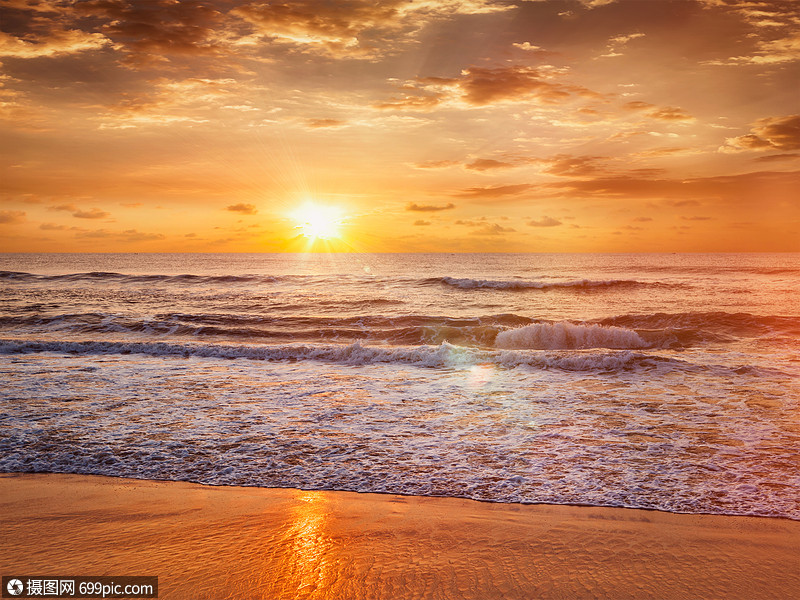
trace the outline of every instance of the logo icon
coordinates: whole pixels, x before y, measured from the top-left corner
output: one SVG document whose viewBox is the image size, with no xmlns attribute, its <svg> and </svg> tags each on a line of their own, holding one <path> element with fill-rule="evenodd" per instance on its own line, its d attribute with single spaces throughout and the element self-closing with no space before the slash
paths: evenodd
<svg viewBox="0 0 800 600">
<path fill-rule="evenodd" d="M 7 588 L 8 592 L 13 596 L 16 596 L 22 594 L 24 587 L 23 583 L 17 579 L 12 579 L 8 581 Z"/>
</svg>

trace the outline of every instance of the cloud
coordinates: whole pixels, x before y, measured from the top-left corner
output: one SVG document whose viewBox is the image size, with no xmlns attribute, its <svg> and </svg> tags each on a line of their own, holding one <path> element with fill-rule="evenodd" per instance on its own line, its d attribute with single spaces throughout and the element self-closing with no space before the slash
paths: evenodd
<svg viewBox="0 0 800 600">
<path fill-rule="evenodd" d="M 120 236 L 121 239 L 128 242 L 153 241 L 162 240 L 166 237 L 162 234 L 140 232 L 134 229 L 130 229 L 122 232 Z"/>
<path fill-rule="evenodd" d="M 541 51 L 542 49 L 540 46 L 533 45 L 526 41 L 521 43 L 512 43 L 512 46 L 525 51 Z"/>
<path fill-rule="evenodd" d="M 510 102 L 534 99 L 549 104 L 560 103 L 576 95 L 587 95 L 595 94 L 586 88 L 547 81 L 551 77 L 542 71 L 534 68 L 522 66 L 493 68 L 472 67 L 462 72 L 462 78 L 455 83 L 461 93 L 463 101 L 474 106 L 482 106 L 499 102 Z"/>
<path fill-rule="evenodd" d="M 791 115 L 782 117 L 770 117 L 758 120 L 751 129 L 751 133 L 738 137 L 726 139 L 726 144 L 718 149 L 722 152 L 734 152 L 750 150 L 800 150 L 800 115 Z"/>
<path fill-rule="evenodd" d="M 651 103 L 640 101 L 631 101 L 624 104 L 622 107 L 627 110 L 638 111 L 648 110 L 651 111 L 645 114 L 650 117 L 658 120 L 673 121 L 690 121 L 695 119 L 680 107 L 659 107 Z"/>
<path fill-rule="evenodd" d="M 653 104 L 641 101 L 631 101 L 624 104 L 623 107 L 628 110 L 642 110 L 646 109 L 655 108 Z"/>
<path fill-rule="evenodd" d="M 99 219 L 104 218 L 110 216 L 110 213 L 101 210 L 97 208 L 93 208 L 88 210 L 78 210 L 71 215 L 74 217 L 84 219 Z"/>
<path fill-rule="evenodd" d="M 85 219 L 98 219 L 110 216 L 110 213 L 97 208 L 94 208 L 86 210 L 77 208 L 74 204 L 62 204 L 60 205 L 55 205 L 47 207 L 49 211 L 60 211 L 71 212 L 73 217 Z"/>
<path fill-rule="evenodd" d="M 417 220 L 412 224 L 415 226 L 428 226 L 432 224 L 430 223 L 432 222 L 423 220 L 419 219 L 421 220 Z"/>
<path fill-rule="evenodd" d="M 646 36 L 642 33 L 631 33 L 633 34 L 621 35 L 617 35 L 612 37 L 608 40 L 607 53 L 599 56 L 599 58 L 607 58 L 623 56 L 622 50 L 628 43 L 629 41 Z"/>
<path fill-rule="evenodd" d="M 105 229 L 89 230 L 78 231 L 75 235 L 76 238 L 83 239 L 111 239 L 126 242 L 156 241 L 166 239 L 163 234 L 139 232 L 137 229 L 130 229 L 119 232 L 110 231 Z"/>
<path fill-rule="evenodd" d="M 51 223 L 42 223 L 39 227 L 39 229 L 43 230 L 58 231 L 65 230 L 68 228 L 64 225 L 57 224 Z"/>
<path fill-rule="evenodd" d="M 731 56 L 726 59 L 708 61 L 704 64 L 719 65 L 773 65 L 800 60 L 800 34 L 797 30 L 800 17 L 796 2 L 788 1 L 755 2 L 751 0 L 698 0 L 706 9 L 724 11 L 739 18 L 751 28 L 746 37 L 756 42 L 749 53 L 736 56 Z"/>
<path fill-rule="evenodd" d="M 655 119 L 669 121 L 690 121 L 695 119 L 682 109 L 677 107 L 661 107 L 646 114 Z"/>
<path fill-rule="evenodd" d="M 559 154 L 543 161 L 551 165 L 545 169 L 547 173 L 560 176 L 579 177 L 585 177 L 593 175 L 600 171 L 599 161 L 605 160 L 603 157 L 593 156 L 574 156 L 563 154 Z"/>
<path fill-rule="evenodd" d="M 458 161 L 448 160 L 440 160 L 438 161 L 428 161 L 421 163 L 415 163 L 413 166 L 418 169 L 435 169 L 446 168 L 460 164 Z"/>
<path fill-rule="evenodd" d="M 588 9 L 591 9 L 615 3 L 617 0 L 578 0 L 582 5 Z"/>
<path fill-rule="evenodd" d="M 154 125 L 161 126 L 177 123 L 190 124 L 210 122 L 213 109 L 223 107 L 235 96 L 244 92 L 243 85 L 233 78 L 220 78 L 192 77 L 181 79 L 171 79 L 164 76 L 150 81 L 148 90 L 138 95 L 130 96 L 110 107 L 102 117 L 101 129 L 130 129 L 142 126 Z"/>
<path fill-rule="evenodd" d="M 0 224 L 10 224 L 22 222 L 25 220 L 26 214 L 24 211 L 16 211 L 2 210 L 0 213 Z"/>
<path fill-rule="evenodd" d="M 461 197 L 480 198 L 493 198 L 510 195 L 518 194 L 531 188 L 531 184 L 517 184 L 513 185 L 508 185 L 481 187 L 474 187 L 466 189 L 456 195 Z"/>
<path fill-rule="evenodd" d="M 612 199 L 626 199 L 637 202 L 644 198 L 658 199 L 670 206 L 676 207 L 699 206 L 701 202 L 730 205 L 757 205 L 766 202 L 778 204 L 800 197 L 800 172 L 774 172 L 764 171 L 736 175 L 682 179 L 638 177 L 627 175 L 581 180 L 577 179 L 546 184 L 540 189 L 561 190 L 567 194 Z"/>
<path fill-rule="evenodd" d="M 464 168 L 470 170 L 479 171 L 483 171 L 499 169 L 511 168 L 515 166 L 514 164 L 507 162 L 500 161 L 492 159 L 477 159 L 472 162 L 465 165 Z"/>
<path fill-rule="evenodd" d="M 233 212 L 237 212 L 246 215 L 255 215 L 258 211 L 255 205 L 242 203 L 237 204 L 226 206 L 226 210 Z"/>
<path fill-rule="evenodd" d="M 27 59 L 62 56 L 92 50 L 98 50 L 108 45 L 111 41 L 100 33 L 89 33 L 78 30 L 55 29 L 48 32 L 46 37 L 34 35 L 30 35 L 20 38 L 0 31 L 0 57 L 5 57 Z"/>
<path fill-rule="evenodd" d="M 379 109 L 429 111 L 443 104 L 463 105 L 480 107 L 502 103 L 525 103 L 536 102 L 546 105 L 553 105 L 580 99 L 604 99 L 602 95 L 585 87 L 554 81 L 562 74 L 560 70 L 515 65 L 500 67 L 470 67 L 463 70 L 457 78 L 431 77 L 421 77 L 404 83 L 399 87 L 405 94 L 372 106 Z"/>
<path fill-rule="evenodd" d="M 68 211 L 70 212 L 78 210 L 76 206 L 72 204 L 60 204 L 62 205 L 57 205 L 46 207 L 52 211 Z"/>
<path fill-rule="evenodd" d="M 341 127 L 347 124 L 347 121 L 338 119 L 326 118 L 318 118 L 314 119 L 310 119 L 306 120 L 306 126 L 313 129 L 320 128 L 336 128 Z"/>
<path fill-rule="evenodd" d="M 102 18 L 106 21 L 102 28 L 104 34 L 112 40 L 116 47 L 130 55 L 129 65 L 164 62 L 162 55 L 193 55 L 213 53 L 220 48 L 221 42 L 218 30 L 221 26 L 223 14 L 209 3 L 195 0 L 184 0 L 177 2 L 170 0 L 155 0 L 147 2 L 123 2 L 111 0 L 89 0 L 75 3 L 74 9 L 77 14 L 85 17 Z"/>
<path fill-rule="evenodd" d="M 762 40 L 757 43 L 755 53 L 748 55 L 743 55 L 731 57 L 725 60 L 708 61 L 704 64 L 717 65 L 741 65 L 745 64 L 760 65 L 776 65 L 800 60 L 800 34 L 793 34 L 786 37 L 770 40 Z"/>
<path fill-rule="evenodd" d="M 504 233 L 511 233 L 516 231 L 515 229 L 508 227 L 504 227 L 498 224 L 483 224 L 476 229 L 470 232 L 470 235 L 500 235 Z"/>
<path fill-rule="evenodd" d="M 626 44 L 631 40 L 639 38 L 645 37 L 645 34 L 641 33 L 635 33 L 631 34 L 623 35 L 618 35 L 613 37 L 609 39 L 609 43 L 618 45 L 622 45 Z"/>
<path fill-rule="evenodd" d="M 650 222 L 654 220 L 650 217 L 641 216 L 633 219 L 634 222 Z"/>
<path fill-rule="evenodd" d="M 336 58 L 375 59 L 393 51 L 414 39 L 428 22 L 449 19 L 458 14 L 480 14 L 513 10 L 513 6 L 486 0 L 385 0 L 379 3 L 366 0 L 347 0 L 339 3 L 326 0 L 294 0 L 290 2 L 249 2 L 229 12 L 252 26 L 257 34 L 275 43 L 292 47 L 304 52 L 322 54 Z"/>
<path fill-rule="evenodd" d="M 538 220 L 532 220 L 527 222 L 528 225 L 532 227 L 553 227 L 557 226 L 562 225 L 562 222 L 556 219 L 552 218 L 548 216 L 544 216 L 544 217 Z"/>
<path fill-rule="evenodd" d="M 761 162 L 771 162 L 785 160 L 791 160 L 796 158 L 800 158 L 800 154 L 796 153 L 785 153 L 781 154 L 777 154 L 757 157 L 754 160 Z"/>
<path fill-rule="evenodd" d="M 394 3 L 375 4 L 358 0 L 336 3 L 313 0 L 296 0 L 287 3 L 251 2 L 234 9 L 230 12 L 253 25 L 258 33 L 270 39 L 303 48 L 335 54 L 370 54 L 369 49 L 361 46 L 360 35 L 367 29 L 381 27 L 391 27 L 393 18 L 398 16 Z"/>
<path fill-rule="evenodd" d="M 454 209 L 456 204 L 450 203 L 442 206 L 432 205 L 422 205 L 414 203 L 409 203 L 406 207 L 406 211 L 419 212 L 436 212 L 440 211 Z"/>
<path fill-rule="evenodd" d="M 393 98 L 385 102 L 374 104 L 373 107 L 382 110 L 399 110 L 428 111 L 433 109 L 441 103 L 443 96 L 439 94 L 425 95 L 421 93 L 417 93 Z"/>
</svg>

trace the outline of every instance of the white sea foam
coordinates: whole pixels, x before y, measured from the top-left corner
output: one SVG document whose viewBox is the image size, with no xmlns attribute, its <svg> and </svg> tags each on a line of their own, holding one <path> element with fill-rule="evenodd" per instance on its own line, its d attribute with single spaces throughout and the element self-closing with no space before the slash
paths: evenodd
<svg viewBox="0 0 800 600">
<path fill-rule="evenodd" d="M 555 323 L 538 323 L 497 333 L 495 343 L 496 347 L 506 349 L 540 349 L 544 350 L 567 349 L 610 348 L 617 349 L 637 349 L 649 347 L 646 341 L 636 332 L 625 328 L 592 324 L 575 324 L 567 322 L 557 322 Z"/>
<path fill-rule="evenodd" d="M 595 351 L 587 350 L 567 353 L 559 352 L 548 353 L 519 349 L 483 350 L 448 344 L 393 347 L 361 345 L 360 341 L 352 344 L 306 345 L 301 344 L 252 346 L 213 344 L 186 344 L 159 342 L 57 341 L 32 341 L 0 340 L 0 354 L 54 353 L 80 355 L 125 354 L 139 354 L 151 356 L 169 356 L 276 361 L 322 361 L 356 366 L 376 364 L 394 364 L 430 368 L 460 369 L 482 364 L 493 364 L 501 367 L 512 368 L 523 366 L 544 369 L 559 369 L 567 371 L 603 371 L 654 367 L 658 365 L 691 366 L 679 360 L 626 351 Z"/>
<path fill-rule="evenodd" d="M 446 276 L 438 280 L 434 280 L 450 286 L 465 289 L 487 289 L 510 290 L 566 288 L 576 288 L 581 289 L 620 286 L 626 286 L 645 285 L 640 282 L 632 280 L 595 280 L 581 279 L 565 281 L 555 281 L 549 282 L 530 280 L 491 280 L 467 278 L 457 278 Z"/>
<path fill-rule="evenodd" d="M 510 502 L 560 502 L 800 518 L 797 419 L 800 394 L 800 321 L 797 314 L 798 257 L 787 255 L 77 255 L 0 255 L 2 302 L 0 318 L 0 471 L 65 471 L 237 485 L 318 488 L 463 497 Z"/>
</svg>

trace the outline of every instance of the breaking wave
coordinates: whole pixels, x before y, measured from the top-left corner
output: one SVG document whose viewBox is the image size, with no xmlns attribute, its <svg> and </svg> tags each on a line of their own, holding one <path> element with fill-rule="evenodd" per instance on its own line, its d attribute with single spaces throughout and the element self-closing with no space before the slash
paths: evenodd
<svg viewBox="0 0 800 600">
<path fill-rule="evenodd" d="M 619 327 L 596 325 L 598 324 L 582 325 L 566 322 L 538 323 L 498 333 L 495 342 L 496 347 L 506 349 L 579 349 L 600 348 L 623 349 L 637 349 L 651 346 L 637 332 Z"/>
<path fill-rule="evenodd" d="M 447 276 L 439 278 L 430 278 L 422 281 L 428 284 L 442 284 L 461 289 L 482 289 L 515 290 L 537 289 L 541 290 L 565 288 L 572 288 L 585 290 L 589 289 L 654 285 L 632 280 L 592 280 L 582 279 L 578 280 L 549 282 L 525 280 L 490 280 L 466 278 L 456 278 Z"/>
<path fill-rule="evenodd" d="M 136 354 L 159 357 L 190 357 L 276 361 L 324 361 L 357 366 L 377 364 L 399 364 L 430 368 L 458 369 L 487 364 L 510 368 L 524 366 L 545 369 L 558 369 L 568 371 L 615 371 L 640 368 L 654 368 L 662 364 L 692 366 L 684 361 L 628 351 L 600 352 L 543 353 L 520 350 L 482 350 L 451 345 L 446 342 L 436 346 L 388 347 L 366 346 L 358 342 L 347 345 L 275 345 L 253 346 L 211 344 L 182 344 L 161 342 L 63 341 L 32 341 L 0 340 L 0 354 L 56 353 L 81 355 Z"/>
<path fill-rule="evenodd" d="M 793 337 L 800 332 L 800 324 L 795 318 L 720 312 L 697 313 L 626 315 L 591 321 L 545 321 L 510 313 L 472 317 L 412 315 L 311 316 L 270 314 L 204 313 L 167 313 L 148 316 L 94 312 L 45 315 L 27 312 L 19 315 L 0 315 L 0 330 L 27 337 L 60 335 L 64 337 L 110 335 L 138 341 L 147 336 L 156 336 L 165 341 L 281 342 L 294 343 L 330 342 L 405 345 L 447 344 L 483 348 L 558 350 L 599 348 L 620 349 L 667 348 L 676 349 L 708 344 L 728 343 L 743 337 L 755 337 L 768 335 Z"/>
</svg>

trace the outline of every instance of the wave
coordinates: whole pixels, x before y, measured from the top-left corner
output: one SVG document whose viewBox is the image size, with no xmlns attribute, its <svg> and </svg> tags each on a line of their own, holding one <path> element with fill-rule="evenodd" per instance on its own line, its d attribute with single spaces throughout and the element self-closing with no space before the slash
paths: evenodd
<svg viewBox="0 0 800 600">
<path fill-rule="evenodd" d="M 509 349 L 581 349 L 596 348 L 637 349 L 651 346 L 636 332 L 625 328 L 604 326 L 593 324 L 589 325 L 575 324 L 567 322 L 558 322 L 554 323 L 538 323 L 497 333 L 495 347 Z"/>
<path fill-rule="evenodd" d="M 187 344 L 160 342 L 64 341 L 40 341 L 0 340 L 0 354 L 58 353 L 79 355 L 136 354 L 159 357 L 190 357 L 276 361 L 319 361 L 340 363 L 350 365 L 399 364 L 431 368 L 462 369 L 488 364 L 509 368 L 524 366 L 545 369 L 558 369 L 568 371 L 616 371 L 640 368 L 655 368 L 661 365 L 692 365 L 680 360 L 628 351 L 598 352 L 543 353 L 520 350 L 483 350 L 452 345 L 446 342 L 435 346 L 390 347 L 366 346 L 358 342 L 347 345 L 304 345 L 300 344 L 252 346 L 213 344 Z"/>
<path fill-rule="evenodd" d="M 800 333 L 800 323 L 797 318 L 720 312 L 696 313 L 625 315 L 591 321 L 545 321 L 510 313 L 471 317 L 408 315 L 391 316 L 369 315 L 343 317 L 282 315 L 273 311 L 269 315 L 232 313 L 166 313 L 155 315 L 117 314 L 94 312 L 44 315 L 26 312 L 20 315 L 0 315 L 0 329 L 29 338 L 44 334 L 49 337 L 56 333 L 86 336 L 98 334 L 133 336 L 136 341 L 168 338 L 175 341 L 200 339 L 241 342 L 324 342 L 411 345 L 449 344 L 483 348 L 555 350 L 599 348 L 620 349 L 679 349 L 708 344 L 726 344 L 743 337 L 774 336 L 793 337 Z"/>
<path fill-rule="evenodd" d="M 0 279 L 10 282 L 31 283 L 55 282 L 74 283 L 86 282 L 97 283 L 201 285 L 218 284 L 272 284 L 285 282 L 306 284 L 351 283 L 396 284 L 416 286 L 444 285 L 458 289 L 537 290 L 560 289 L 592 290 L 605 288 L 666 285 L 657 283 L 646 283 L 633 280 L 597 280 L 579 279 L 568 281 L 491 280 L 453 277 L 448 276 L 419 279 L 403 277 L 398 278 L 340 274 L 334 275 L 267 275 L 259 274 L 237 275 L 205 275 L 183 274 L 174 275 L 158 274 L 126 274 L 115 272 L 89 272 L 49 275 L 12 271 L 0 271 Z"/>
<path fill-rule="evenodd" d="M 593 280 L 581 279 L 577 280 L 549 282 L 526 280 L 490 280 L 466 278 L 457 278 L 447 276 L 426 279 L 421 282 L 428 285 L 435 284 L 441 284 L 460 289 L 486 289 L 509 290 L 523 290 L 534 289 L 543 290 L 565 288 L 572 288 L 582 290 L 619 287 L 630 287 L 650 285 L 658 285 L 631 280 Z"/>
<path fill-rule="evenodd" d="M 792 334 L 800 334 L 800 320 L 796 317 L 773 315 L 756 315 L 749 313 L 730 313 L 722 311 L 706 312 L 633 314 L 611 317 L 596 321 L 599 325 L 631 328 L 639 330 L 664 330 L 696 332 L 723 333 L 735 335 L 760 335 L 778 332 Z"/>
<path fill-rule="evenodd" d="M 56 331 L 85 334 L 97 333 L 136 334 L 177 337 L 218 338 L 229 340 L 257 340 L 365 342 L 415 345 L 448 342 L 453 344 L 492 347 L 497 333 L 505 329 L 531 323 L 532 319 L 512 314 L 503 314 L 469 318 L 441 317 L 413 315 L 391 317 L 376 315 L 348 317 L 300 316 L 269 316 L 221 313 L 195 314 L 171 313 L 148 318 L 92 312 L 49 315 L 0 316 L 0 329 L 51 333 Z"/>
<path fill-rule="evenodd" d="M 171 275 L 149 274 L 125 274 L 114 272 L 89 272 L 53 275 L 44 275 L 24 272 L 8 271 L 0 271 L 0 280 L 18 281 L 55 282 L 73 282 L 88 281 L 97 283 L 101 282 L 142 283 L 177 283 L 192 284 L 227 283 L 273 283 L 283 280 L 296 278 L 299 276 L 233 275 L 201 275 L 185 274 Z"/>
</svg>

